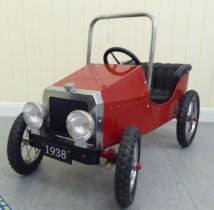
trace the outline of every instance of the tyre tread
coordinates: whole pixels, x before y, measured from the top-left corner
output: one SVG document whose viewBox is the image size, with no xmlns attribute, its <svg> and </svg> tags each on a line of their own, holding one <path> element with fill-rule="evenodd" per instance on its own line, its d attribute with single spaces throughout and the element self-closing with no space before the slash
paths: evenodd
<svg viewBox="0 0 214 210">
<path fill-rule="evenodd" d="M 133 189 L 132 193 L 130 193 L 129 182 L 130 184 L 130 170 L 132 162 L 132 159 L 134 151 L 135 141 L 139 142 L 138 143 L 138 149 L 139 149 L 138 153 L 140 157 L 140 155 L 139 150 L 140 152 L 140 139 L 141 135 L 139 130 L 137 127 L 133 126 L 129 126 L 125 131 L 122 137 L 117 158 L 116 168 L 115 179 L 115 196 L 117 201 L 119 205 L 123 208 L 127 207 L 133 202 L 136 189 L 136 184 L 135 185 Z M 136 182 L 137 184 L 137 176 L 136 178 Z"/>
</svg>

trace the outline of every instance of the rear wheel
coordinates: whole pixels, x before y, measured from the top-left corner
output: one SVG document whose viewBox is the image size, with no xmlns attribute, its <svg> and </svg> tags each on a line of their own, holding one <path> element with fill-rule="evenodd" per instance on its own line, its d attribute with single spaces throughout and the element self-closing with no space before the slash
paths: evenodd
<svg viewBox="0 0 214 210">
<path fill-rule="evenodd" d="M 20 114 L 16 119 L 11 129 L 9 136 L 7 148 L 7 153 L 9 162 L 12 168 L 18 173 L 22 175 L 24 175 L 32 173 L 38 166 L 42 159 L 43 155 L 40 149 L 36 148 L 30 146 L 29 132 L 30 130 L 23 118 L 23 114 Z"/>
<path fill-rule="evenodd" d="M 190 90 L 185 94 L 181 103 L 179 112 L 177 120 L 177 139 L 179 144 L 183 147 L 188 147 L 192 142 L 195 136 L 197 130 L 200 108 L 200 103 L 199 96 L 197 92 L 193 90 Z"/>
<path fill-rule="evenodd" d="M 115 195 L 117 202 L 122 208 L 127 207 L 133 202 L 136 190 L 138 176 L 138 172 L 137 165 L 140 161 L 140 143 L 141 135 L 139 129 L 133 126 L 129 126 L 126 130 L 123 135 L 122 139 L 120 143 L 119 151 L 117 157 L 116 163 L 115 180 Z"/>
</svg>

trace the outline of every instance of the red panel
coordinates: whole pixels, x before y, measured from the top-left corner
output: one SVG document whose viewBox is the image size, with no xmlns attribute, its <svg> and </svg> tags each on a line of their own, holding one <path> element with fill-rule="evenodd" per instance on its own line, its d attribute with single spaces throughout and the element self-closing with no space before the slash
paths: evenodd
<svg viewBox="0 0 214 210">
<path fill-rule="evenodd" d="M 65 83 L 71 82 L 75 83 L 77 89 L 81 89 L 96 90 L 101 91 L 104 102 L 104 118 L 103 131 L 104 139 L 103 143 L 105 148 L 112 145 L 119 143 L 123 132 L 129 125 L 133 125 L 137 126 L 141 129 L 141 133 L 144 134 L 153 130 L 175 117 L 178 112 L 179 104 L 181 98 L 186 91 L 188 79 L 188 74 L 184 75 L 178 83 L 173 95 L 169 101 L 163 104 L 156 104 L 150 100 L 150 93 L 146 84 L 146 80 L 142 66 L 114 65 L 91 64 L 84 67 L 78 71 L 63 79 L 54 84 L 57 86 L 64 86 Z"/>
<path fill-rule="evenodd" d="M 121 97 L 126 95 L 126 92 L 129 92 L 128 88 L 131 88 L 133 92 L 140 93 L 143 88 L 144 93 L 138 97 L 127 100 L 115 102 L 106 103 L 104 107 L 104 126 L 103 130 L 104 138 L 104 148 L 119 143 L 123 132 L 129 125 L 133 125 L 137 126 L 141 129 L 141 133 L 144 134 L 153 130 L 157 128 L 163 124 L 169 121 L 176 116 L 178 112 L 179 104 L 181 97 L 185 94 L 187 87 L 188 78 L 188 74 L 181 77 L 181 79 L 177 85 L 173 95 L 169 101 L 163 104 L 157 104 L 151 101 L 150 100 L 150 95 L 147 87 L 144 83 L 140 83 L 136 82 L 138 78 L 132 77 L 134 84 L 125 88 L 123 92 L 121 92 L 121 96 L 118 96 L 118 91 L 112 91 L 109 97 L 111 98 L 116 97 Z M 108 97 L 104 91 L 103 96 L 108 101 Z M 120 84 L 118 84 L 119 89 Z"/>
<path fill-rule="evenodd" d="M 143 68 L 140 66 L 119 65 L 114 65 L 94 64 L 90 64 L 73 73 L 70 75 L 59 81 L 54 84 L 56 86 L 64 86 L 65 82 L 66 83 L 72 82 L 75 83 L 76 88 L 81 89 L 93 90 L 97 90 L 101 91 L 107 88 L 123 78 L 127 77 L 130 74 L 136 69 L 141 69 L 143 72 Z"/>
<path fill-rule="evenodd" d="M 146 79 L 142 68 L 139 68 L 132 71 L 129 76 L 121 78 L 118 82 L 113 85 L 102 91 L 102 95 L 105 103 L 104 106 L 104 122 L 103 127 L 104 143 L 104 147 L 110 146 L 110 145 L 118 143 L 125 128 L 126 128 L 130 125 L 135 125 L 141 128 L 143 124 L 142 118 L 145 112 L 147 112 L 147 106 L 150 102 L 149 98 L 149 91 L 146 83 Z"/>
<path fill-rule="evenodd" d="M 188 80 L 189 74 L 185 74 L 180 80 L 179 83 L 178 83 L 173 95 L 168 102 L 167 102 L 163 104 L 157 104 L 153 102 L 151 102 L 149 112 L 150 117 L 152 114 L 153 121 L 152 119 L 152 124 L 151 128 L 143 129 L 143 132 L 148 132 L 158 127 L 172 119 L 176 117 L 178 113 L 180 102 L 180 101 L 182 97 L 185 93 L 187 89 Z"/>
</svg>

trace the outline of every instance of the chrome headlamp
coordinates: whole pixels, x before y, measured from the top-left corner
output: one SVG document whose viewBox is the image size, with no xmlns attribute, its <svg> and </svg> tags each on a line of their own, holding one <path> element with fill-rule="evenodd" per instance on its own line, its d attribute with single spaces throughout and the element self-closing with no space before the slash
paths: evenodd
<svg viewBox="0 0 214 210">
<path fill-rule="evenodd" d="M 93 134 L 95 127 L 95 123 L 93 117 L 88 113 L 84 111 L 80 110 L 74 110 L 76 111 L 72 111 L 68 116 L 66 122 L 66 126 L 69 134 L 74 140 L 87 141 Z"/>
<path fill-rule="evenodd" d="M 42 127 L 44 119 L 45 119 L 46 115 L 47 114 L 45 109 L 41 104 L 30 102 L 29 102 L 25 104 L 23 109 L 24 119 L 26 123 L 30 128 L 35 129 L 40 129 Z"/>
</svg>

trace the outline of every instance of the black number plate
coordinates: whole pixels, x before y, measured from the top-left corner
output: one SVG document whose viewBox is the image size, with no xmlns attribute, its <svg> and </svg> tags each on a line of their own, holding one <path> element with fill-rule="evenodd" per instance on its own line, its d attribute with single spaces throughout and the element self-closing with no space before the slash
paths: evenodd
<svg viewBox="0 0 214 210">
<path fill-rule="evenodd" d="M 71 155 L 69 150 L 67 150 L 67 149 L 52 145 L 48 144 L 44 144 L 44 146 L 43 150 L 45 155 L 58 160 L 69 163 L 72 163 Z"/>
</svg>

